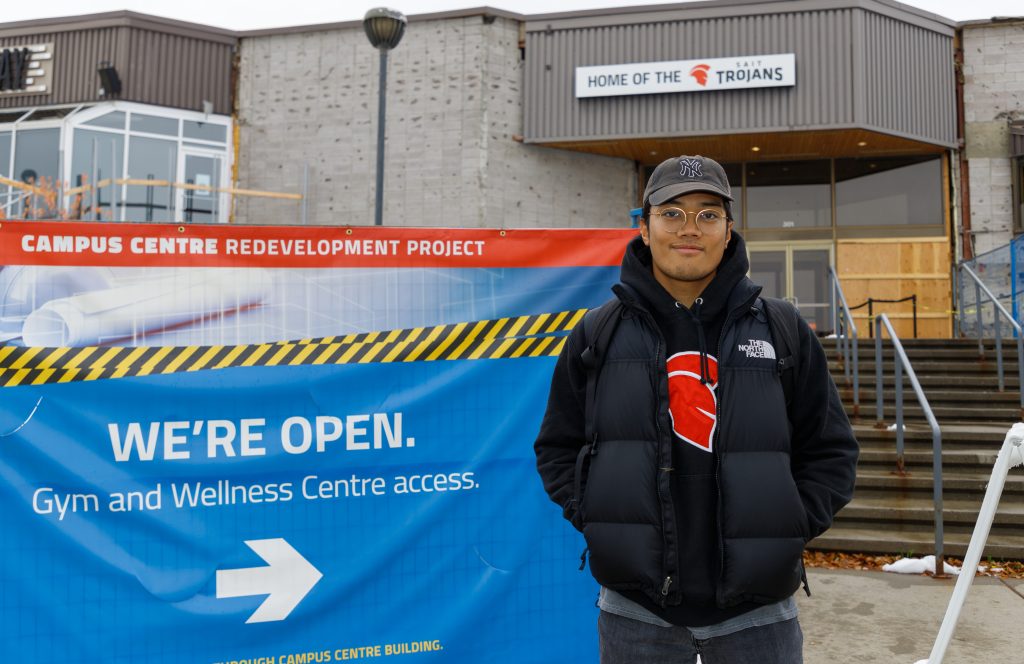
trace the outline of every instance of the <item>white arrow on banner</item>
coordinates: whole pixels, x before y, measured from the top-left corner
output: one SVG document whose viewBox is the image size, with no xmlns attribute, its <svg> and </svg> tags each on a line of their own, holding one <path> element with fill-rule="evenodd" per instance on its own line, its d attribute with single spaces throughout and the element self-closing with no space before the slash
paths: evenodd
<svg viewBox="0 0 1024 664">
<path fill-rule="evenodd" d="M 216 598 L 231 598 L 267 594 L 267 598 L 249 618 L 245 623 L 270 622 L 284 620 L 324 575 L 282 538 L 249 540 L 244 543 L 267 562 L 268 566 L 216 571 Z"/>
</svg>

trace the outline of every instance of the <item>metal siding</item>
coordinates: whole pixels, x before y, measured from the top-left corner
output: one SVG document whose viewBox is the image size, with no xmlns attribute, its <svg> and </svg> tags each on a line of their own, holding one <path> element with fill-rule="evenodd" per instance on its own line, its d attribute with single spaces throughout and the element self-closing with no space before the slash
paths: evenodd
<svg viewBox="0 0 1024 664">
<path fill-rule="evenodd" d="M 117 99 L 201 111 L 203 99 L 213 102 L 215 114 L 231 114 L 230 76 L 233 54 L 233 45 L 184 36 L 124 26 L 91 29 L 0 38 L 0 48 L 29 43 L 54 43 L 52 91 L 48 94 L 0 96 L 0 108 L 21 108 L 98 101 L 99 80 L 95 70 L 99 62 L 109 60 L 115 65 L 122 82 L 122 93 Z"/>
<path fill-rule="evenodd" d="M 956 144 L 955 125 L 955 90 L 953 44 L 950 37 L 874 13 L 864 13 L 865 35 L 864 64 L 866 79 L 862 93 L 865 97 L 865 113 L 864 124 L 868 127 L 930 142 L 951 145 Z"/>
<path fill-rule="evenodd" d="M 951 36 L 858 8 L 839 8 L 826 10 L 715 17 L 615 25 L 589 25 L 562 29 L 556 20 L 541 29 L 529 23 L 526 38 L 525 138 L 534 142 L 693 135 L 860 126 L 945 145 L 955 145 L 954 88 Z M 781 88 L 576 99 L 572 86 L 576 66 L 743 56 L 795 52 L 798 84 L 793 88 Z"/>
<path fill-rule="evenodd" d="M 850 10 L 728 17 L 629 25 L 601 26 L 527 33 L 527 139 L 540 140 L 634 136 L 695 135 L 799 126 L 819 126 L 852 122 L 852 99 L 847 82 L 851 71 Z M 685 93 L 577 100 L 572 89 L 575 66 L 757 55 L 792 52 L 797 54 L 797 86 L 793 88 L 771 88 L 700 93 Z"/>
</svg>

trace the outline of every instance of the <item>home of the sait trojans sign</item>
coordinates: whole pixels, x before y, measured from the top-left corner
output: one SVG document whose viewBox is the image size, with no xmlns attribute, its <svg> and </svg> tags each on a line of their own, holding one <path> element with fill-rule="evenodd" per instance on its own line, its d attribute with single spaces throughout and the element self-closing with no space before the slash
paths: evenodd
<svg viewBox="0 0 1024 664">
<path fill-rule="evenodd" d="M 796 85 L 795 54 L 754 55 L 738 57 L 577 67 L 575 71 L 575 94 L 577 98 L 704 91 L 789 86 Z"/>
</svg>

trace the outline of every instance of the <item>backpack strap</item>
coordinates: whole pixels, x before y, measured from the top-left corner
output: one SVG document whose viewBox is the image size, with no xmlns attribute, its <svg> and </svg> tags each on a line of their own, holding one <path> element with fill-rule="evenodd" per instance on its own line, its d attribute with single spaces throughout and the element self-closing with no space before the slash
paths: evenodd
<svg viewBox="0 0 1024 664">
<path fill-rule="evenodd" d="M 623 303 L 616 297 L 598 307 L 587 312 L 583 319 L 585 347 L 580 356 L 587 373 L 585 413 L 585 430 L 586 440 L 592 454 L 596 452 L 593 446 L 596 442 L 595 419 L 593 415 L 595 406 L 597 379 L 604 361 L 607 349 L 622 317 Z"/>
<path fill-rule="evenodd" d="M 776 349 L 777 365 L 785 397 L 785 401 L 788 411 L 795 388 L 796 376 L 798 372 L 798 352 L 799 346 L 798 327 L 800 314 L 792 304 L 782 299 L 767 297 L 758 298 L 763 304 L 764 310 L 768 319 L 774 344 Z"/>
<path fill-rule="evenodd" d="M 579 354 L 587 375 L 584 419 L 585 425 L 585 443 L 578 452 L 575 464 L 574 475 L 573 495 L 567 508 L 574 526 L 581 531 L 583 527 L 579 511 L 582 494 L 583 477 L 590 458 L 597 453 L 596 425 L 594 416 L 598 375 L 603 364 L 608 346 L 621 318 L 624 307 L 617 297 L 590 311 L 585 314 L 582 322 L 584 333 L 585 349 Z M 581 556 L 581 570 L 585 567 L 587 550 Z"/>
</svg>

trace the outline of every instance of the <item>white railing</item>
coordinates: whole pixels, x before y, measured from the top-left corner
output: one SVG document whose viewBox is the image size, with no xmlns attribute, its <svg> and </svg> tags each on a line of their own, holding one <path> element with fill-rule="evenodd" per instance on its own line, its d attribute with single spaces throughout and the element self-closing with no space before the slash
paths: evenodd
<svg viewBox="0 0 1024 664">
<path fill-rule="evenodd" d="M 930 654 L 928 660 L 921 660 L 916 664 L 941 664 L 953 635 L 958 619 L 977 569 L 992 525 L 1005 482 L 1010 469 L 1015 466 L 1024 464 L 1024 423 L 1016 423 L 1010 429 L 998 454 L 978 518 L 959 577 L 955 585 L 952 597 Z"/>
</svg>

